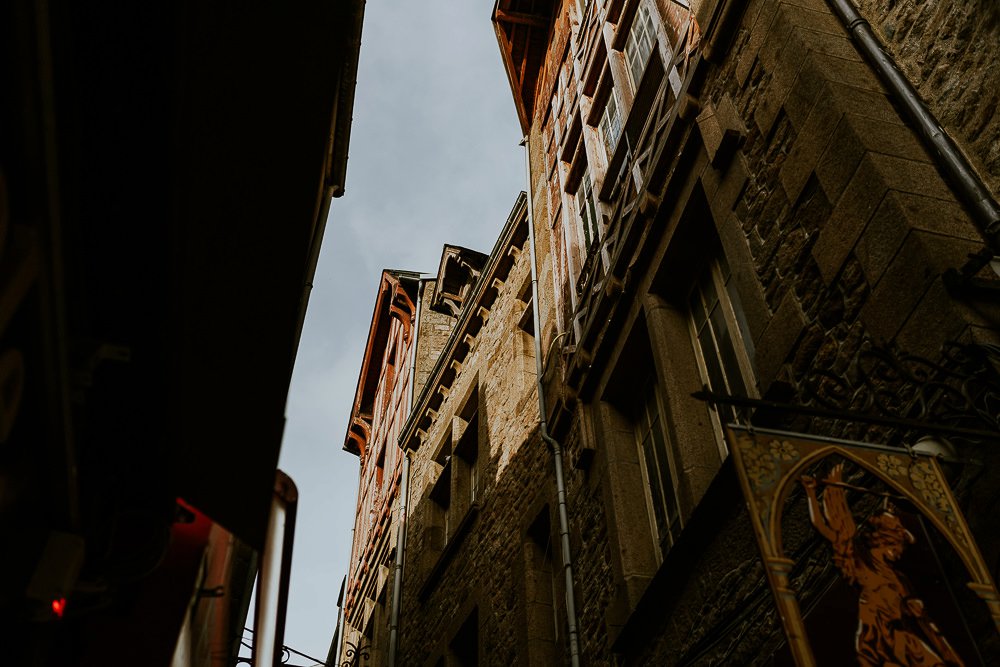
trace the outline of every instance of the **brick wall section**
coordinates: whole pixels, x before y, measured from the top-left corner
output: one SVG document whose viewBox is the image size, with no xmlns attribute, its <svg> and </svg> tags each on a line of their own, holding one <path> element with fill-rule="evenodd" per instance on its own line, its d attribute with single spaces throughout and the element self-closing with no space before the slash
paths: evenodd
<svg viewBox="0 0 1000 667">
<path fill-rule="evenodd" d="M 870 23 L 885 45 L 950 135 L 958 141 L 996 197 L 1000 192 L 1000 116 L 996 112 L 1000 99 L 1000 63 L 995 59 L 996 47 L 1000 42 L 1000 5 L 990 0 L 980 0 L 924 2 L 917 0 L 855 0 L 855 4 Z"/>
</svg>

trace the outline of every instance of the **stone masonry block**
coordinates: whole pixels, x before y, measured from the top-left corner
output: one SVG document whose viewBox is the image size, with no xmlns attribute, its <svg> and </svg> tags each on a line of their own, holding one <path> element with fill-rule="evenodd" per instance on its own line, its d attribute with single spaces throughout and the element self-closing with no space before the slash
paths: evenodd
<svg viewBox="0 0 1000 667">
<path fill-rule="evenodd" d="M 957 203 L 898 191 L 889 191 L 858 241 L 855 251 L 869 284 L 875 285 L 912 228 L 965 239 L 974 242 L 979 240 L 978 233 L 961 208 Z"/>
<path fill-rule="evenodd" d="M 815 79 L 811 76 L 801 76 L 800 71 L 809 63 L 812 51 L 820 42 L 815 38 L 818 33 L 813 30 L 801 30 L 801 26 L 814 26 L 822 22 L 822 16 L 834 20 L 831 15 L 782 3 L 768 33 L 767 40 L 760 46 L 759 59 L 762 67 L 772 75 L 755 112 L 755 121 L 763 133 L 769 132 L 787 98 L 791 96 L 796 83 L 810 87 L 809 83 Z M 802 93 L 809 98 L 809 90 Z"/>
<path fill-rule="evenodd" d="M 821 77 L 815 74 L 815 66 L 808 58 L 799 70 L 784 101 L 785 112 L 796 131 L 801 131 L 802 127 L 817 104 L 829 105 L 828 83 Z"/>
<path fill-rule="evenodd" d="M 820 158 L 826 150 L 832 135 L 840 120 L 842 113 L 837 105 L 822 102 L 815 105 L 800 128 L 796 139 L 778 175 L 790 201 L 795 201 L 813 172 Z"/>
<path fill-rule="evenodd" d="M 857 168 L 867 149 L 854 130 L 849 119 L 845 116 L 840 119 L 836 128 L 832 134 L 826 150 L 820 158 L 815 169 L 816 176 L 829 201 L 836 201 L 844 190 Z"/>
<path fill-rule="evenodd" d="M 856 115 L 852 113 L 846 116 L 851 128 L 861 144 L 871 151 L 922 162 L 931 162 L 931 158 L 912 130 L 899 122 L 888 122 L 865 115 Z"/>
<path fill-rule="evenodd" d="M 840 58 L 823 53 L 814 53 L 813 57 L 819 73 L 827 80 L 841 83 L 866 90 L 885 92 L 884 88 L 867 64 L 856 60 Z"/>
<path fill-rule="evenodd" d="M 718 168 L 724 167 L 729 161 L 745 134 L 745 130 L 735 110 L 729 97 L 725 95 L 718 108 L 709 102 L 705 104 L 696 119 L 696 123 L 699 129 L 706 152 L 712 165 Z"/>
<path fill-rule="evenodd" d="M 724 127 L 733 129 L 745 136 L 747 130 L 740 113 L 730 96 L 726 93 L 719 101 L 717 112 L 720 122 Z"/>
<path fill-rule="evenodd" d="M 942 281 L 939 277 L 930 286 L 897 336 L 897 342 L 909 353 L 920 355 L 932 359 L 938 356 L 941 346 L 946 340 L 956 340 L 968 325 L 954 299 L 947 291 Z"/>
<path fill-rule="evenodd" d="M 767 327 L 755 343 L 755 367 L 758 373 L 759 389 L 761 394 L 765 394 L 808 323 L 807 318 L 793 292 L 789 290 L 785 294 Z"/>
<path fill-rule="evenodd" d="M 865 155 L 840 198 L 836 203 L 830 217 L 824 226 L 812 250 L 813 256 L 824 280 L 829 285 L 836 277 L 864 228 L 880 204 L 888 188 L 876 163 L 870 155 Z"/>
<path fill-rule="evenodd" d="M 828 147 L 816 166 L 816 173 L 829 199 L 836 200 L 855 171 L 863 153 L 868 151 L 920 162 L 929 162 L 929 156 L 910 130 L 902 125 L 847 113 L 841 119 L 829 142 Z"/>
<path fill-rule="evenodd" d="M 762 66 L 769 71 L 773 71 L 782 59 L 795 56 L 795 51 L 804 47 L 794 36 L 795 25 L 785 8 L 785 3 L 782 3 L 768 31 L 767 38 L 760 47 L 758 57 Z"/>
<path fill-rule="evenodd" d="M 771 73 L 771 77 L 762 93 L 757 107 L 754 112 L 754 121 L 764 136 L 769 133 L 779 115 L 785 100 L 789 94 L 805 59 L 801 57 L 787 57 L 783 56 L 777 62 Z"/>
<path fill-rule="evenodd" d="M 782 4 L 795 6 L 822 13 L 829 13 L 829 8 L 825 1 L 826 0 L 782 0 Z"/>
<path fill-rule="evenodd" d="M 933 282 L 939 279 L 944 270 L 962 265 L 969 254 L 981 248 L 981 243 L 931 233 L 913 229 L 909 234 L 861 311 L 860 317 L 862 322 L 879 341 L 886 342 L 893 340 L 924 296 Z"/>
<path fill-rule="evenodd" d="M 710 160 L 722 139 L 722 128 L 719 119 L 717 118 L 715 106 L 710 102 L 703 103 L 702 109 L 695 120 L 702 138 L 702 141 L 710 157 Z"/>
<path fill-rule="evenodd" d="M 905 239 L 910 229 L 899 201 L 898 196 L 906 194 L 893 191 L 889 191 L 858 240 L 854 251 L 869 284 L 876 286 Z"/>
<path fill-rule="evenodd" d="M 714 195 L 710 200 L 710 205 L 715 220 L 721 223 L 727 220 L 739 197 L 746 186 L 749 176 L 743 157 L 739 155 L 729 163 L 726 169 L 721 175 L 718 188 Z"/>
<path fill-rule="evenodd" d="M 782 2 L 779 10 L 793 26 L 807 27 L 812 30 L 842 36 L 846 34 L 844 29 L 840 22 L 824 3 L 814 3 L 808 8 L 800 5 L 811 3 L 793 2 Z"/>
<path fill-rule="evenodd" d="M 872 154 L 870 158 L 882 174 L 888 186 L 893 189 L 936 198 L 948 201 L 956 201 L 953 194 L 933 165 L 925 162 L 919 162 L 889 155 Z"/>
<path fill-rule="evenodd" d="M 742 50 L 736 70 L 736 76 L 740 86 L 745 85 L 748 76 L 757 60 L 760 49 L 765 42 L 771 25 L 776 15 L 779 3 L 775 0 L 763 0 L 757 3 L 756 12 L 754 7 L 748 8 L 746 15 L 749 19 L 748 23 L 750 35 L 747 43 Z"/>
<path fill-rule="evenodd" d="M 955 202 L 954 197 L 934 167 L 928 163 L 872 152 L 864 154 L 847 183 L 839 199 L 830 198 L 837 203 L 812 252 L 823 277 L 828 283 L 833 280 L 889 189 L 919 195 L 951 204 Z M 964 225 L 956 225 L 955 219 L 947 216 L 939 219 L 937 228 L 925 222 L 916 227 L 968 238 L 969 234 Z M 825 189 L 839 177 L 836 164 L 830 163 L 825 174 L 827 181 L 823 182 L 822 164 L 816 170 Z M 919 213 L 915 216 L 924 221 L 936 213 L 923 214 Z M 955 214 L 954 207 L 945 207 L 945 211 Z M 918 200 L 904 199 L 914 206 Z"/>
<path fill-rule="evenodd" d="M 826 82 L 825 90 L 829 93 L 829 103 L 839 105 L 845 112 L 889 122 L 904 124 L 885 93 L 852 87 L 838 82 Z"/>
<path fill-rule="evenodd" d="M 822 70 L 829 69 L 831 61 L 839 68 L 848 67 L 842 64 L 852 62 L 857 66 L 866 67 L 853 45 L 842 30 L 833 32 L 828 20 L 839 26 L 828 11 L 821 12 L 783 3 L 759 52 L 760 64 L 772 75 L 755 114 L 755 121 L 763 133 L 769 132 L 783 105 L 791 121 L 797 125 L 802 122 L 817 100 L 821 82 L 830 77 Z M 813 61 L 816 56 L 824 58 L 818 65 Z M 855 73 L 847 78 L 858 78 Z"/>
<path fill-rule="evenodd" d="M 804 43 L 808 45 L 809 50 L 848 60 L 864 62 L 850 38 L 842 31 L 837 34 L 814 30 L 811 25 L 797 25 L 795 29 L 796 36 Z"/>
<path fill-rule="evenodd" d="M 757 105 L 753 113 L 753 120 L 762 135 L 767 136 L 776 121 L 780 111 L 782 103 L 782 99 L 778 97 L 777 89 L 769 87 L 765 87 L 762 91 Z"/>
<path fill-rule="evenodd" d="M 784 109 L 791 123 L 799 130 L 816 104 L 829 104 L 836 106 L 827 81 L 817 72 L 818 68 L 811 58 L 811 52 L 804 62 L 791 86 L 784 103 Z M 813 51 L 850 59 L 858 57 L 853 46 L 847 38 L 798 28 L 796 37 L 808 45 L 809 51 Z"/>
</svg>

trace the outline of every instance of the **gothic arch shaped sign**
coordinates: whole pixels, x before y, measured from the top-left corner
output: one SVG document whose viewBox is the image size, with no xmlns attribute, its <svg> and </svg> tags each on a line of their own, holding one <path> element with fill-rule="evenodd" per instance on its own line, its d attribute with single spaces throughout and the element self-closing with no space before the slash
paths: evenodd
<svg viewBox="0 0 1000 667">
<path fill-rule="evenodd" d="M 889 506 L 856 518 L 847 500 L 847 492 L 891 496 L 909 504 L 936 529 L 958 556 L 968 575 L 967 586 L 983 600 L 996 628 L 1000 631 L 1000 597 L 938 462 L 934 458 L 883 446 L 840 441 L 780 432 L 729 427 L 727 437 L 792 656 L 797 666 L 817 664 L 790 575 L 795 562 L 786 555 L 782 539 L 782 520 L 786 501 L 796 487 L 803 489 L 813 529 L 831 545 L 833 562 L 844 579 L 859 591 L 858 624 L 855 646 L 860 664 L 883 664 L 904 658 L 908 663 L 959 665 L 963 663 L 894 565 L 915 538 Z M 860 476 L 874 481 L 867 488 L 852 484 L 845 474 L 845 464 Z"/>
</svg>

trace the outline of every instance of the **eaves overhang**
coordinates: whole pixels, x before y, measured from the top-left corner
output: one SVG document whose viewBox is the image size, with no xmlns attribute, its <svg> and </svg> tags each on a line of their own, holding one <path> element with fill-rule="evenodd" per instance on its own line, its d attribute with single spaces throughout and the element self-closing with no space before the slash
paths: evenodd
<svg viewBox="0 0 1000 667">
<path fill-rule="evenodd" d="M 492 20 L 514 100 L 522 132 L 527 133 L 530 126 L 535 102 L 535 93 L 539 74 L 542 68 L 554 22 L 554 13 L 563 4 L 558 0 L 497 0 L 492 13 Z"/>
<path fill-rule="evenodd" d="M 421 433 L 425 434 L 443 400 L 442 387 L 446 389 L 452 385 L 466 356 L 499 294 L 504 282 L 515 264 L 528 235 L 527 196 L 522 190 L 518 196 L 497 241 L 484 266 L 478 279 L 464 302 L 456 323 L 421 392 L 414 402 L 412 409 L 400 431 L 399 444 L 404 450 L 415 450 L 419 448 L 422 438 Z"/>
<path fill-rule="evenodd" d="M 343 446 L 343 450 L 361 457 L 366 450 L 373 424 L 374 406 L 383 359 L 388 351 L 387 347 L 393 319 L 412 320 L 415 315 L 415 303 L 420 275 L 413 272 L 387 269 L 382 272 L 376 298 L 370 327 Z M 410 325 L 404 321 L 404 326 Z"/>
</svg>

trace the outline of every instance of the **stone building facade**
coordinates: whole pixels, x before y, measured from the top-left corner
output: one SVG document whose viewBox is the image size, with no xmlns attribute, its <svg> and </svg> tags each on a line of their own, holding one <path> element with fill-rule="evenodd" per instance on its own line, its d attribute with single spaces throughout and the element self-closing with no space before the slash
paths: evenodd
<svg viewBox="0 0 1000 667">
<path fill-rule="evenodd" d="M 529 650 L 542 650 L 549 664 L 558 657 L 558 638 L 565 632 L 553 614 L 553 536 L 547 508 L 547 450 L 539 439 L 536 397 L 526 198 L 520 195 L 491 255 L 474 271 L 462 270 L 458 262 L 443 261 L 436 282 L 435 307 L 454 316 L 454 329 L 416 403 L 400 439 L 412 460 L 405 564 L 403 574 L 398 664 L 527 664 Z M 461 293 L 459 304 L 447 295 Z M 457 289 L 443 290 L 443 285 L 458 285 Z"/>
<path fill-rule="evenodd" d="M 990 509 L 998 495 L 1000 281 L 990 262 L 998 248 L 997 220 L 982 217 L 995 203 L 970 202 L 902 110 L 901 93 L 879 78 L 839 16 L 825 0 L 589 0 L 499 0 L 492 14 L 528 150 L 530 191 L 519 199 L 493 251 L 477 269 L 443 259 L 430 301 L 453 325 L 399 435 L 411 462 L 397 665 L 628 665 L 796 664 L 763 563 L 725 425 L 844 441 L 865 441 L 913 457 L 920 437 L 935 433 L 947 453 L 949 481 L 985 563 L 994 571 L 1000 555 L 1000 524 Z M 995 194 L 998 119 L 991 114 L 998 22 L 993 8 L 940 3 L 862 1 L 858 4 L 914 86 L 967 157 L 971 176 Z M 833 547 L 821 537 L 804 480 L 789 494 L 780 528 L 791 563 L 787 576 L 821 665 L 854 662 L 859 597 L 841 579 Z M 965 664 L 992 664 L 1000 655 L 996 608 L 921 571 L 961 614 L 934 616 Z M 859 467 L 842 482 L 836 465 L 818 483 L 850 489 L 851 512 L 887 513 L 891 488 Z M 955 561 L 935 532 L 920 533 L 945 573 Z M 905 613 L 937 654 L 949 651 L 914 611 Z M 563 496 L 555 479 L 553 447 L 567 469 Z M 542 380 L 545 413 L 538 412 L 536 348 Z M 923 594 L 934 608 L 939 592 Z"/>
<path fill-rule="evenodd" d="M 581 649 L 588 664 L 791 664 L 722 429 L 725 421 L 905 446 L 938 420 L 923 374 L 884 376 L 875 390 L 894 397 L 880 414 L 921 418 L 907 428 L 877 428 L 831 388 L 864 390 L 866 359 L 920 359 L 924 368 L 948 366 L 960 378 L 988 376 L 996 392 L 997 276 L 985 264 L 997 247 L 995 220 L 976 218 L 901 112 L 896 94 L 879 80 L 831 6 L 822 1 L 638 2 L 499 3 L 493 16 L 530 151 L 532 209 L 538 243 L 542 350 L 555 349 L 546 385 L 551 433 L 567 447 L 568 497 Z M 920 90 L 990 189 L 998 124 L 987 98 L 957 84 L 990 80 L 997 46 L 995 11 L 905 3 L 861 3 Z M 954 482 L 985 560 L 995 565 L 999 554 L 995 519 L 984 508 L 998 489 L 989 437 L 954 443 L 970 463 Z M 806 601 L 820 601 L 836 576 L 823 545 L 810 530 L 803 502 L 787 516 L 786 549 L 798 549 L 791 585 Z M 981 615 L 965 629 L 987 663 L 998 650 L 996 627 Z M 759 399 L 753 412 L 693 397 L 702 387 L 721 395 Z M 996 441 L 997 413 L 967 404 L 964 413 Z M 798 410 L 818 395 L 841 412 L 823 420 Z M 977 360 L 964 365 L 941 351 L 958 348 Z"/>
</svg>

